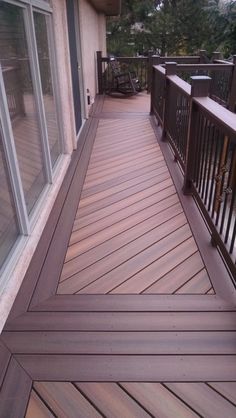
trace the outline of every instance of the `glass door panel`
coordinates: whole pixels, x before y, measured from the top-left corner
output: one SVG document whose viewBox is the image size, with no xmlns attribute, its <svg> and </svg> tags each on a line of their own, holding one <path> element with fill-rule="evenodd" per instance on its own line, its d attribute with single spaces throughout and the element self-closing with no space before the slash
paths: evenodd
<svg viewBox="0 0 236 418">
<path fill-rule="evenodd" d="M 58 157 L 60 153 L 60 145 L 58 123 L 57 119 L 55 101 L 53 89 L 52 78 L 51 66 L 48 41 L 47 20 L 47 16 L 41 13 L 34 12 L 34 21 L 38 55 L 42 88 L 46 119 L 49 143 L 52 164 L 53 166 Z"/>
<path fill-rule="evenodd" d="M 11 187 L 8 175 L 8 172 L 6 164 L 6 160 L 4 155 L 2 138 L 1 125 L 0 128 L 0 185 L 1 189 L 0 198 L 0 269 L 7 256 L 15 242 L 19 234 L 19 230 L 17 220 L 13 198 L 11 191 Z"/>
<path fill-rule="evenodd" d="M 46 182 L 44 163 L 42 152 L 41 137 L 34 91 L 33 87 L 28 48 L 26 37 L 24 18 L 24 10 L 20 7 L 10 4 L 0 3 L 0 27 L 5 29 L 0 31 L 0 62 L 2 66 L 4 82 L 6 91 L 9 111 L 12 124 L 13 133 L 19 166 L 26 203 L 28 213 L 30 213 L 36 202 Z"/>
</svg>

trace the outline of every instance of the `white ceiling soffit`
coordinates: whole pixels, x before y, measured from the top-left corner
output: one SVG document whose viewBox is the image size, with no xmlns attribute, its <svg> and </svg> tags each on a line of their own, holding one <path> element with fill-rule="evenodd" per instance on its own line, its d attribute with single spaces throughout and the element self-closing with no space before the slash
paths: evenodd
<svg viewBox="0 0 236 418">
<path fill-rule="evenodd" d="M 110 16 L 115 16 L 120 14 L 121 10 L 121 0 L 90 0 L 90 1 L 97 11 L 100 12 L 105 13 L 105 15 Z"/>
</svg>

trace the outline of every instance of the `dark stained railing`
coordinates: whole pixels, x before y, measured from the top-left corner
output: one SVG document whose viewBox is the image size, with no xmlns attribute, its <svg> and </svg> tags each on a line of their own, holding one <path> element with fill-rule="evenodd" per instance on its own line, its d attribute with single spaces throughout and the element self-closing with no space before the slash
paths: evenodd
<svg viewBox="0 0 236 418">
<path fill-rule="evenodd" d="M 161 66 L 153 67 L 153 81 L 151 97 L 151 111 L 155 115 L 162 130 L 162 139 L 169 141 L 170 145 L 173 150 L 175 157 L 179 162 L 184 175 L 184 192 L 193 195 L 198 204 L 211 232 L 212 243 L 218 247 L 236 283 L 236 119 L 235 114 L 225 108 L 208 97 L 210 89 L 211 78 L 207 76 L 192 76 L 191 81 L 192 85 L 188 84 L 176 75 L 176 63 L 167 63 L 164 72 Z M 160 100 L 163 96 L 164 103 L 160 106 Z M 158 89 L 162 82 L 162 88 Z"/>
<path fill-rule="evenodd" d="M 121 67 L 121 71 L 134 71 L 139 79 L 142 89 L 149 91 L 151 90 L 152 76 L 152 65 L 165 64 L 165 62 L 174 61 L 178 63 L 199 64 L 197 63 L 205 62 L 205 51 L 200 51 L 200 55 L 194 56 L 175 56 L 163 57 L 151 54 L 150 52 L 148 56 L 130 57 L 116 57 L 117 61 L 119 62 Z M 98 88 L 99 94 L 112 90 L 113 79 L 110 67 L 108 64 L 109 62 L 109 57 L 102 57 L 101 51 L 97 51 L 97 62 L 98 84 Z"/>
<path fill-rule="evenodd" d="M 165 67 L 166 63 L 175 62 L 176 66 L 175 73 L 189 84 L 192 76 L 203 75 L 211 77 L 212 80 L 209 94 L 211 98 L 226 107 L 236 112 L 236 56 L 232 62 L 227 62 L 216 58 L 220 56 L 219 52 L 213 54 L 213 62 L 207 62 L 205 51 L 200 51 L 200 55 L 195 56 L 164 57 L 153 55 L 150 53 L 148 57 L 116 57 L 120 65 L 121 72 L 134 71 L 140 82 L 142 90 L 151 91 L 152 82 L 156 81 L 153 79 L 152 70 L 153 65 L 161 65 Z M 114 78 L 109 63 L 109 57 L 102 57 L 102 53 L 98 50 L 97 55 L 98 85 L 99 94 L 108 93 L 115 90 Z"/>
<path fill-rule="evenodd" d="M 213 63 L 209 64 L 197 64 L 199 65 L 191 64 L 178 64 L 176 71 L 177 75 L 189 83 L 191 80 L 191 76 L 203 75 L 211 77 L 212 80 L 210 90 L 210 97 L 214 100 L 223 105 L 227 107 L 229 97 L 231 88 L 232 78 L 234 70 L 234 63 Z"/>
</svg>

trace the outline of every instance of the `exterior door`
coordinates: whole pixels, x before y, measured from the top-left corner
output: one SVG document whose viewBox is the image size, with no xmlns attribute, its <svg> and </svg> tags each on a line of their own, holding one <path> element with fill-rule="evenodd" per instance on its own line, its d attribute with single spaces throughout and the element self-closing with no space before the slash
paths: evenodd
<svg viewBox="0 0 236 418">
<path fill-rule="evenodd" d="M 80 85 L 79 75 L 78 70 L 79 67 L 77 49 L 77 39 L 76 35 L 75 8 L 74 0 L 67 0 L 67 13 L 68 27 L 69 39 L 70 57 L 71 65 L 72 83 L 73 93 L 74 109 L 76 128 L 76 134 L 78 134 L 82 123 L 81 108 Z"/>
</svg>

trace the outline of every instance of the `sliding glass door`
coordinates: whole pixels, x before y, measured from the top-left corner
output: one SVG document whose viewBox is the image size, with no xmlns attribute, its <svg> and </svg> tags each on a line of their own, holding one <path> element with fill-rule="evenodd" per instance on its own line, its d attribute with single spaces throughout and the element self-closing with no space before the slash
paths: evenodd
<svg viewBox="0 0 236 418">
<path fill-rule="evenodd" d="M 53 181 L 53 174 L 58 158 L 62 152 L 63 148 L 62 130 L 60 124 L 58 89 L 56 83 L 56 60 L 53 41 L 52 18 L 52 12 L 49 3 L 43 0 L 16 1 L 0 0 L 0 7 L 0 270 L 18 237 L 22 235 L 29 235 L 31 231 L 31 220 L 45 187 Z"/>
</svg>

